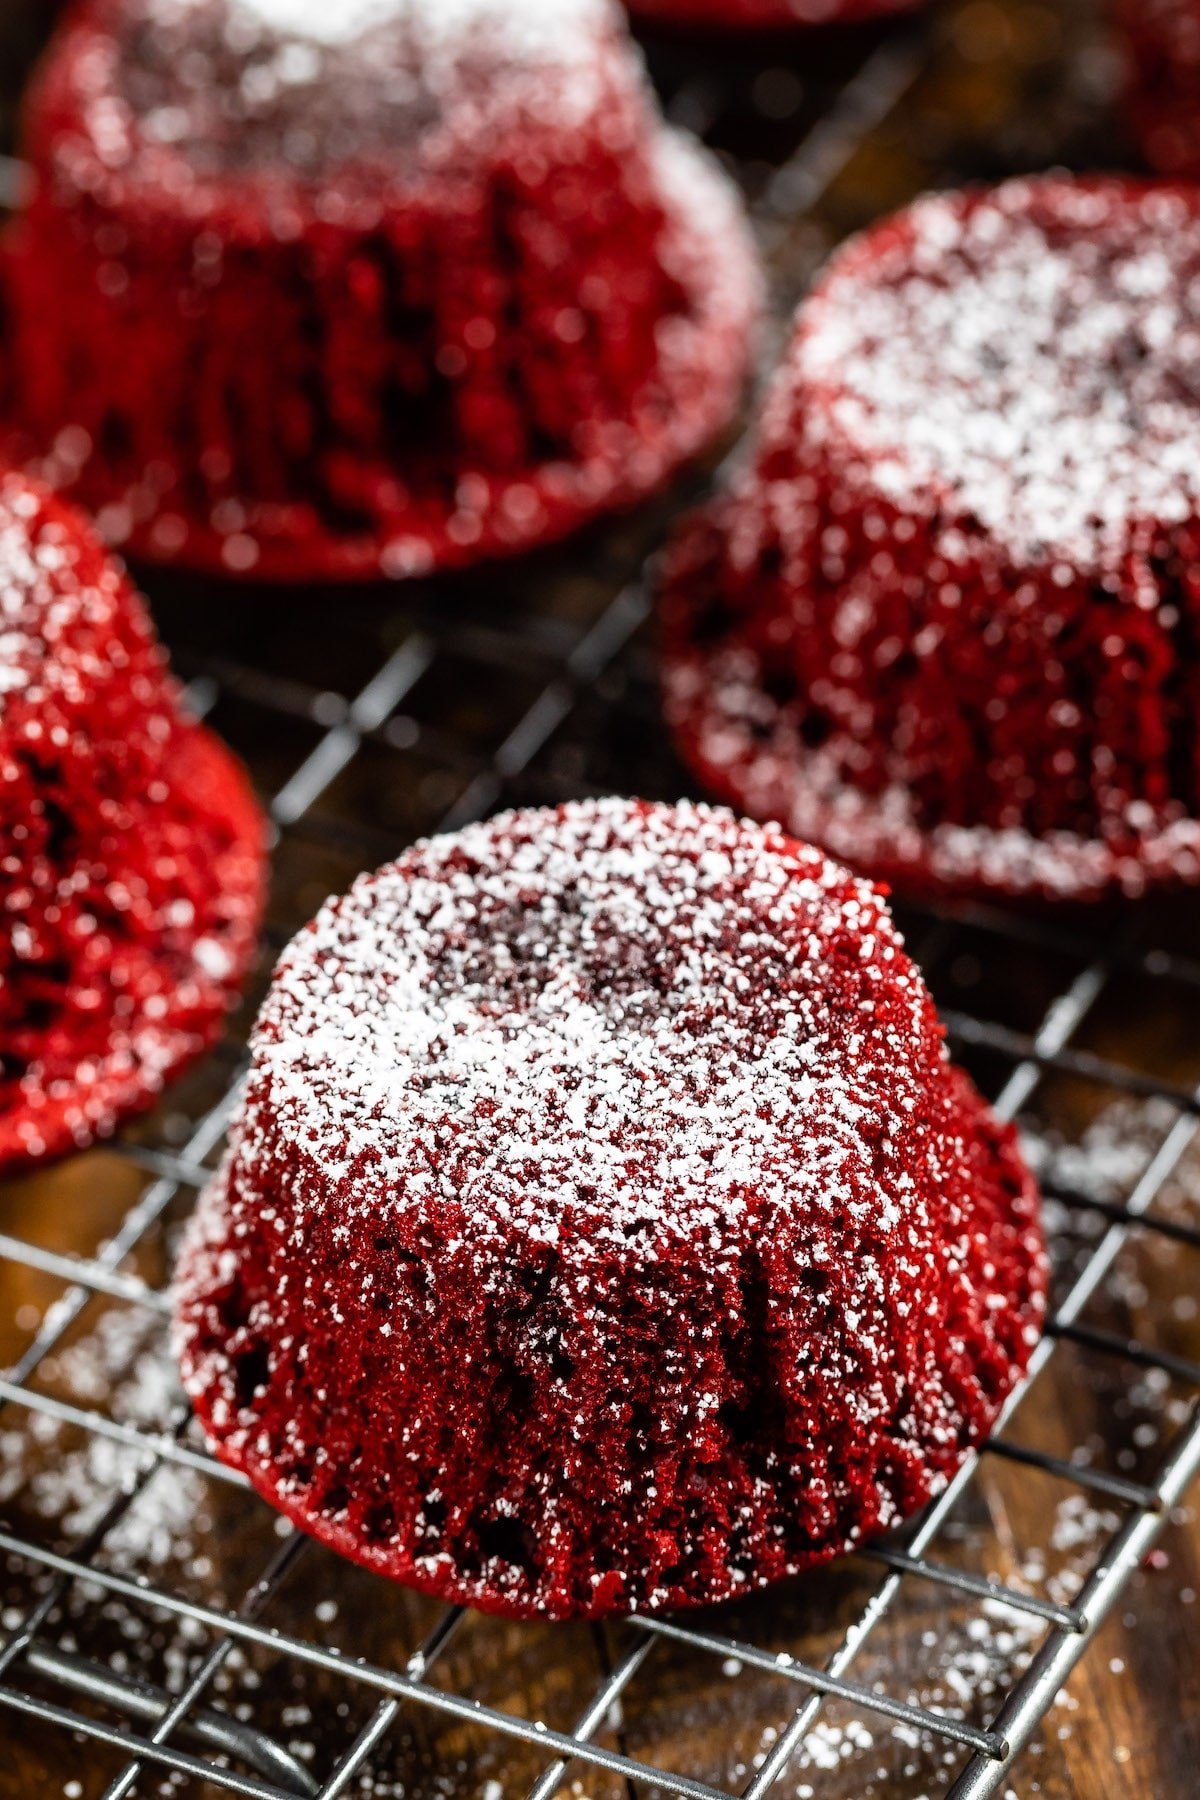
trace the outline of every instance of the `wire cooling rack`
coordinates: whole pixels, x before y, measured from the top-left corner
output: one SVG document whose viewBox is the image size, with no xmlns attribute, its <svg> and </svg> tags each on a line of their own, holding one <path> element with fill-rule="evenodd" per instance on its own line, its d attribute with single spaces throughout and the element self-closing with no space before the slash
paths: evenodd
<svg viewBox="0 0 1200 1800">
<path fill-rule="evenodd" d="M 1175 1285 L 1185 1320 L 1200 1227 L 1177 1202 L 1200 1112 L 1200 1046 L 1190 1025 L 1200 991 L 1200 964 L 1174 948 L 1180 919 L 1145 910 L 1079 918 L 976 908 L 901 912 L 910 942 L 934 984 L 956 1048 L 1006 1117 L 1023 1119 L 1048 1179 L 1060 1252 L 1053 1321 L 994 1438 L 911 1529 L 835 1570 L 724 1611 L 590 1628 L 503 1626 L 403 1595 L 276 1526 L 242 1481 L 209 1458 L 167 1379 L 137 1400 L 92 1380 L 89 1344 L 162 1339 L 172 1234 L 210 1172 L 236 1092 L 250 1002 L 226 1043 L 144 1126 L 21 1187 L 0 1234 L 0 1302 L 13 1313 L 14 1359 L 0 1383 L 0 1745 L 31 1758 L 22 1797 L 67 1774 L 66 1794 L 177 1791 L 255 1795 L 574 1795 L 791 1796 L 947 1791 L 960 1800 L 996 1795 L 1200 1466 L 1200 1366 L 1160 1329 L 1165 1300 L 1128 1267 L 1150 1245 L 1149 1275 Z M 684 787 L 657 722 L 645 562 L 679 497 L 533 564 L 404 593 L 262 595 L 151 581 L 151 597 L 194 702 L 250 761 L 278 833 L 270 949 L 296 929 L 323 896 L 421 832 L 458 825 L 501 804 L 612 790 L 672 795 Z M 1105 137 L 1106 58 L 1086 16 L 975 1 L 913 24 L 739 55 L 656 46 L 654 64 L 672 114 L 718 144 L 744 185 L 775 277 L 781 317 L 834 237 L 927 182 L 1063 159 L 1087 163 Z M 183 1556 L 155 1551 L 155 1484 L 178 1479 L 192 1520 Z M 47 1514 L 27 1504 L 83 1445 L 90 1487 Z M 1115 1102 L 1104 1180 L 1084 1179 L 1076 1147 Z M 916 1652 L 945 1675 L 935 1692 L 912 1666 Z M 1065 1535 L 1076 1555 L 1051 1569 Z M 948 1637 L 967 1653 L 938 1661 Z"/>
</svg>

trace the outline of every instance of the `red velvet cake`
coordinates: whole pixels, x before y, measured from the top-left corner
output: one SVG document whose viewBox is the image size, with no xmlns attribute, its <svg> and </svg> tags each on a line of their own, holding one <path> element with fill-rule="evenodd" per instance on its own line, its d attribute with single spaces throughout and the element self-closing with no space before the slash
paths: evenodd
<svg viewBox="0 0 1200 1800">
<path fill-rule="evenodd" d="M 253 952 L 264 876 L 264 828 L 240 767 L 214 737 L 184 713 L 142 603 L 88 526 L 63 504 L 12 474 L 0 478 L 0 913 L 0 1169 L 84 1145 L 155 1101 L 167 1079 L 211 1041 Z"/>
<path fill-rule="evenodd" d="M 877 892 L 792 839 L 719 810 L 610 800 L 512 814 L 419 845 L 327 907 L 284 955 L 253 1039 L 251 1073 L 227 1158 L 190 1227 L 177 1282 L 177 1338 L 186 1386 L 216 1451 L 307 1532 L 374 1570 L 435 1594 L 500 1613 L 565 1617 L 692 1605 L 738 1594 L 847 1551 L 923 1506 L 988 1430 L 1038 1338 L 1046 1277 L 1036 1193 L 1014 1141 L 947 1057 L 933 1006 Z"/>
<path fill-rule="evenodd" d="M 1200 176 L 1200 0 L 1115 0 L 1124 53 L 1126 112 L 1137 143 L 1148 165 L 1162 174 L 1194 179 Z"/>
<path fill-rule="evenodd" d="M 757 817 L 774 818 L 869 873 L 912 885 L 1081 898 L 1200 878 L 1200 398 L 1194 379 L 1200 348 L 1200 194 L 1151 184 L 1049 177 L 925 199 L 844 247 L 801 309 L 794 339 L 769 397 L 756 446 L 727 493 L 683 531 L 668 561 L 663 614 L 668 715 L 684 757 L 708 789 Z"/>
<path fill-rule="evenodd" d="M 696 144 L 663 127 L 615 0 L 86 0 L 58 33 L 26 109 L 25 152 L 38 174 L 36 194 L 7 235 L 3 264 L 7 375 L 0 388 L 8 455 L 92 507 L 109 539 L 141 557 L 268 578 L 402 576 L 530 547 L 654 489 L 729 424 L 742 389 L 760 288 L 755 255 L 735 190 Z"/>
<path fill-rule="evenodd" d="M 852 23 L 914 9 L 922 0 L 625 0 L 629 11 L 639 22 L 692 28 L 755 30 Z"/>
</svg>

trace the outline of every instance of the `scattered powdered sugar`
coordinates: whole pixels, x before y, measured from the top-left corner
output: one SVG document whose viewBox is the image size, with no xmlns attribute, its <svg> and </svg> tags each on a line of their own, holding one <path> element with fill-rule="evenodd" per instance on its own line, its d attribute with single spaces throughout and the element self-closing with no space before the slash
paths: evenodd
<svg viewBox="0 0 1200 1800">
<path fill-rule="evenodd" d="M 872 893 L 811 853 L 781 856 L 772 834 L 707 807 L 645 808 L 616 801 L 566 806 L 557 817 L 515 814 L 421 846 L 326 908 L 285 956 L 256 1034 L 252 1103 L 235 1139 L 240 1157 L 253 1157 L 256 1132 L 301 1146 L 327 1192 L 364 1163 L 367 1191 L 409 1206 L 439 1194 L 550 1241 L 570 1197 L 595 1206 L 614 1239 L 637 1225 L 687 1233 L 707 1218 L 717 1232 L 739 1213 L 745 1192 L 771 1193 L 793 1207 L 802 1193 L 823 1210 L 864 1207 L 852 1169 L 874 1165 L 867 1138 L 880 1124 L 873 1093 L 886 1080 L 895 1122 L 921 1104 L 908 1057 L 923 1028 L 925 993 Z M 824 949 L 841 921 L 862 922 L 863 950 L 891 994 L 884 1015 L 853 1034 L 854 1064 L 825 986 Z M 882 1190 L 872 1208 L 885 1229 L 899 1214 Z"/>
<path fill-rule="evenodd" d="M 613 0 L 351 0 L 322 6 L 314 0 L 130 0 L 116 43 L 116 61 L 105 74 L 99 60 L 81 71 L 84 80 L 101 80 L 87 113 L 95 147 L 106 167 L 119 168 L 135 159 L 139 139 L 153 149 L 179 149 L 198 172 L 274 167 L 308 175 L 366 161 L 388 160 L 397 172 L 413 167 L 415 149 L 428 167 L 517 114 L 562 124 L 579 121 L 594 109 L 607 81 L 640 81 L 640 63 L 623 37 Z"/>
<path fill-rule="evenodd" d="M 1102 1111 L 1076 1142 L 1049 1136 L 1029 1136 L 1024 1146 L 1027 1159 L 1040 1177 L 1076 1192 L 1107 1201 L 1117 1201 L 1134 1188 L 1175 1119 L 1175 1110 L 1167 1099 L 1154 1099 L 1144 1102 L 1120 1101 Z M 1043 1205 L 1050 1231 L 1067 1230 L 1078 1217 L 1072 1209 L 1048 1196 Z M 1200 1172 L 1192 1163 L 1184 1163 L 1180 1178 L 1195 1180 Z"/>
<path fill-rule="evenodd" d="M 8 1410 L 0 1418 L 0 1503 L 6 1527 L 35 1542 L 60 1542 L 74 1555 L 123 1495 L 115 1523 L 104 1530 L 93 1560 L 110 1572 L 137 1577 L 177 1594 L 182 1584 L 197 1584 L 208 1604 L 221 1609 L 235 1603 L 241 1585 L 223 1545 L 231 1521 L 219 1510 L 231 1490 L 218 1490 L 197 1471 L 163 1460 L 151 1472 L 150 1450 L 85 1433 L 42 1412 Z M 137 1309 L 114 1308 L 101 1314 L 93 1328 L 41 1361 L 39 1375 L 68 1400 L 139 1430 L 151 1440 L 169 1435 L 185 1415 L 177 1368 L 160 1318 Z M 177 1695 L 213 1646 L 210 1631 L 187 1615 L 162 1615 L 84 1580 L 70 1584 L 42 1634 L 59 1649 L 94 1661 L 100 1667 Z M 259 1698 L 262 1676 L 241 1644 L 229 1649 L 206 1691 L 203 1704 L 252 1723 L 306 1761 L 315 1748 L 286 1730 L 312 1719 L 307 1705 L 265 1707 Z M 35 1570 L 21 1557 L 0 1563 L 0 1638 L 23 1629 L 31 1607 L 57 1579 L 51 1570 Z M 297 1692 L 305 1692 L 305 1672 L 298 1667 L 285 1673 Z M 50 1688 L 54 1698 L 70 1704 L 69 1690 Z M 75 1767 L 91 1766 L 81 1750 Z M 173 1792 L 170 1781 L 156 1791 Z"/>
<path fill-rule="evenodd" d="M 1043 1620 L 991 1600 L 978 1609 L 930 1608 L 926 1629 L 901 1609 L 896 1640 L 884 1626 L 865 1643 L 850 1673 L 910 1703 L 978 1723 L 987 1719 L 1028 1665 L 1046 1630 Z M 898 1791 L 938 1795 L 954 1784 L 967 1753 L 928 1731 L 828 1704 L 802 1743 L 781 1792 L 796 1800 L 852 1791 L 863 1800 L 884 1800 Z M 87 1530 L 120 1480 L 134 1475 L 137 1452 L 79 1440 L 54 1421 L 11 1413 L 0 1436 L 0 1501 L 8 1510 L 19 1493 L 23 1509 L 65 1531 Z M 113 1309 L 89 1334 L 58 1354 L 53 1374 L 74 1398 L 159 1433 L 170 1425 L 179 1394 L 159 1321 Z M 1070 1605 L 1120 1520 L 1117 1511 L 1073 1491 L 1047 1506 L 1042 1541 L 1017 1553 L 1003 1548 L 1008 1533 L 983 1526 L 972 1511 L 954 1536 L 965 1547 L 987 1532 L 988 1571 L 1018 1589 Z M 204 1597 L 223 1605 L 221 1548 L 204 1505 L 204 1482 L 190 1471 L 164 1466 L 140 1498 L 131 1520 L 105 1541 L 105 1561 L 170 1583 L 172 1565 L 204 1558 L 210 1584 Z M 1103 1113 L 1078 1142 L 1031 1136 L 1025 1146 L 1045 1176 L 1105 1199 L 1129 1192 L 1176 1115 L 1165 1103 L 1120 1103 Z M 103 1656 L 113 1667 L 159 1679 L 164 1663 L 174 1691 L 210 1642 L 184 1620 L 166 1638 L 145 1612 L 102 1602 L 98 1591 L 75 1588 L 68 1623 L 88 1616 L 114 1648 Z M 695 1731 L 699 1745 L 744 1733 L 760 1708 L 771 1719 L 781 1714 L 779 1685 L 739 1660 L 719 1665 L 726 1685 L 676 1693 L 661 1717 L 663 1731 Z M 439 1758 L 438 1773 L 414 1772 L 408 1742 L 379 1753 L 358 1783 L 363 1800 L 413 1800 L 428 1793 L 492 1792 L 493 1744 L 483 1740 L 465 1759 Z M 218 1703 L 271 1729 L 255 1671 L 237 1649 L 215 1683 Z M 312 1672 L 297 1667 L 295 1698 L 279 1720 L 281 1738 L 317 1719 L 318 1754 L 326 1755 L 333 1714 L 319 1700 Z M 753 1754 L 711 1770 L 716 1781 L 742 1785 L 778 1741 L 778 1725 L 765 1724 Z M 1077 1704 L 1069 1689 L 1060 1693 L 1043 1731 L 1050 1740 L 1071 1736 Z M 1187 1158 L 1175 1178 L 1180 1195 L 1193 1208 L 1200 1198 L 1200 1164 Z M 1150 1629 L 1156 1588 L 1124 1615 L 1129 1629 Z M 7 1632 L 18 1629 L 26 1612 L 13 1587 L 0 1623 Z M 594 1800 L 601 1784 L 585 1771 L 569 1787 L 578 1800 Z M 1035 1738 L 1021 1795 L 1035 1793 L 1042 1741 Z M 1064 1235 L 1066 1211 L 1051 1204 L 1049 1218 L 1065 1258 L 1073 1251 Z M 336 1607 L 323 1583 L 311 1615 L 328 1626 Z M 511 1655 L 512 1637 L 481 1637 L 477 1651 Z M 1166 1604 L 1195 1605 L 1195 1592 L 1188 1586 L 1165 1595 Z M 1158 1551 L 1142 1581 L 1154 1581 L 1170 1565 Z M 356 1595 L 348 1587 L 341 1610 L 351 1618 Z M 771 1621 L 777 1601 L 766 1598 L 759 1617 Z M 815 1655 L 801 1640 L 792 1649 L 807 1661 Z M 744 1618 L 741 1630 L 754 1641 L 754 1620 Z"/>
<path fill-rule="evenodd" d="M 1134 1193 L 1179 1115 L 1169 1100 L 1122 1100 L 1105 1109 L 1076 1142 L 1030 1137 L 1024 1146 L 1028 1161 L 1047 1189 L 1042 1212 L 1060 1282 L 1076 1276 L 1109 1225 L 1105 1216 L 1080 1207 L 1073 1197 L 1082 1196 L 1109 1203 L 1122 1202 Z M 1200 1315 L 1200 1301 L 1175 1243 L 1168 1235 L 1147 1231 L 1136 1233 L 1104 1279 L 1105 1303 L 1124 1309 L 1126 1329 L 1145 1330 L 1138 1317 L 1147 1308 L 1186 1332 Z M 1187 1155 L 1152 1199 L 1154 1216 L 1192 1228 L 1200 1217 L 1200 1158 Z M 1163 1371 L 1151 1369 L 1128 1387 L 1121 1406 L 1163 1416 L 1174 1426 L 1183 1423 L 1187 1399 L 1177 1392 L 1168 1393 Z"/>
<path fill-rule="evenodd" d="M 1109 569 L 1148 521 L 1175 523 L 1196 516 L 1200 491 L 1200 210 L 1182 194 L 1099 183 L 1070 185 L 1015 181 L 964 205 L 962 196 L 930 196 L 908 210 L 901 229 L 884 226 L 836 259 L 807 314 L 794 373 L 799 384 L 818 383 L 829 393 L 829 409 L 810 409 L 800 427 L 810 433 L 832 430 L 870 455 L 870 480 L 888 500 L 947 505 L 949 527 L 972 517 L 1020 558 L 1061 556 L 1088 569 Z"/>
<path fill-rule="evenodd" d="M 132 1486 L 148 1465 L 146 1451 L 99 1436 L 78 1434 L 52 1417 L 33 1413 L 27 1423 L 11 1417 L 0 1431 L 0 1505 L 20 1504 L 22 1510 L 77 1541 L 96 1527 L 117 1492 Z M 107 1414 L 156 1435 L 182 1416 L 183 1396 L 161 1321 L 146 1313 L 115 1309 L 102 1314 L 93 1330 L 42 1362 L 40 1374 L 66 1389 L 76 1404 L 98 1406 Z M 208 1523 L 203 1477 L 175 1464 L 162 1464 L 103 1540 L 107 1565 L 122 1571 L 154 1572 L 192 1559 Z"/>
<path fill-rule="evenodd" d="M 893 1699 L 979 1726 L 994 1717 L 1007 1693 L 1026 1672 L 1049 1627 L 1042 1617 L 996 1598 L 925 1609 L 916 1584 L 906 1590 L 912 1610 L 901 1600 L 890 1618 L 866 1639 L 847 1674 Z M 796 1747 L 778 1791 L 794 1800 L 832 1800 L 853 1794 L 856 1800 L 891 1800 L 898 1792 L 922 1800 L 951 1789 L 970 1753 L 926 1727 L 829 1701 Z M 1073 1492 L 1048 1505 L 1046 1548 L 1031 1547 L 1017 1557 L 1001 1556 L 989 1573 L 1017 1592 L 1069 1606 L 1122 1520 L 1117 1510 L 1096 1505 L 1088 1495 Z M 742 1729 L 752 1708 L 779 1710 L 777 1691 L 757 1684 L 755 1674 L 739 1664 L 729 1667 L 730 1685 L 723 1702 L 733 1730 Z M 752 1756 L 702 1771 L 719 1784 L 740 1788 L 761 1768 L 779 1740 L 779 1727 L 771 1722 L 763 1728 Z M 1067 1687 L 1055 1696 L 1045 1731 L 1060 1739 L 1068 1736 L 1078 1703 Z M 714 1728 L 714 1709 L 707 1697 L 703 1707 L 689 1708 L 672 1723 L 678 1733 L 691 1724 L 702 1738 Z M 585 1776 L 572 1790 L 579 1800 L 592 1800 L 598 1789 Z M 1036 1737 L 1026 1753 L 1034 1770 L 1044 1743 Z M 1022 1795 L 1039 1791 L 1033 1779 Z"/>
</svg>

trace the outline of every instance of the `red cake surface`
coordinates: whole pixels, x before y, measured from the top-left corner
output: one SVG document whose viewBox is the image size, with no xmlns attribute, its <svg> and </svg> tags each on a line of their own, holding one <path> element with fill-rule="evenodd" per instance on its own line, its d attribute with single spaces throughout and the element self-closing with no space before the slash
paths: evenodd
<svg viewBox="0 0 1200 1800">
<path fill-rule="evenodd" d="M 25 149 L 39 184 L 4 241 L 0 447 L 95 510 L 107 538 L 141 557 L 272 579 L 404 576 L 539 544 L 656 488 L 727 425 L 740 399 L 759 296 L 758 266 L 736 192 L 695 143 L 664 128 L 614 0 L 85 0 L 56 37 L 26 110 Z"/>
<path fill-rule="evenodd" d="M 264 876 L 264 827 L 240 767 L 213 736 L 185 715 L 141 600 L 88 526 L 62 503 L 12 474 L 0 478 L 0 914 L 0 1170 L 84 1145 L 155 1101 L 166 1080 L 210 1042 L 232 1000 L 254 947 Z"/>
<path fill-rule="evenodd" d="M 877 893 L 796 841 L 717 809 L 608 800 L 508 815 L 417 846 L 328 906 L 285 954 L 254 1036 L 251 1073 L 227 1158 L 190 1226 L 177 1285 L 177 1341 L 186 1385 L 216 1452 L 305 1530 L 366 1566 L 431 1593 L 511 1615 L 588 1616 L 722 1600 L 846 1551 L 920 1508 L 985 1434 L 1029 1356 L 1043 1315 L 1045 1272 L 1036 1193 L 1013 1139 L 947 1058 L 931 1001 Z"/>
<path fill-rule="evenodd" d="M 786 29 L 790 27 L 850 23 L 914 9 L 922 0 L 625 0 L 634 18 L 648 23 L 722 29 Z"/>
<path fill-rule="evenodd" d="M 756 446 L 727 492 L 684 529 L 669 559 L 663 606 L 667 711 L 684 757 L 709 789 L 753 815 L 776 819 L 870 873 L 912 885 L 1080 898 L 1200 877 L 1200 410 L 1194 376 L 1200 349 L 1200 197 L 1172 187 L 1059 177 L 925 199 L 844 247 L 801 309 L 794 338 L 769 397 Z"/>
<path fill-rule="evenodd" d="M 1148 165 L 1163 175 L 1194 179 L 1200 176 L 1200 0 L 1114 0 L 1124 59 L 1126 112 L 1133 134 Z"/>
</svg>

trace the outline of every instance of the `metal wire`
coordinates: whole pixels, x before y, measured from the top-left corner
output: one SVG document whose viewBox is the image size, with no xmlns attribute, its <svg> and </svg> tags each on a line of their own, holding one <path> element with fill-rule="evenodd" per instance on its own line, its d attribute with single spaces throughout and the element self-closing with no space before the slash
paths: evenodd
<svg viewBox="0 0 1200 1800">
<path fill-rule="evenodd" d="M 650 1681 L 663 1644 L 777 1675 L 803 1694 L 742 1790 L 743 1800 L 762 1800 L 807 1759 L 809 1735 L 827 1698 L 964 1753 L 953 1800 L 986 1800 L 1001 1790 L 1010 1768 L 1200 1465 L 1200 1398 L 1194 1403 L 1151 1479 L 1140 1481 L 1027 1445 L 1009 1435 L 1027 1395 L 1065 1343 L 1086 1355 L 1158 1372 L 1200 1393 L 1200 1364 L 1097 1327 L 1082 1316 L 1134 1235 L 1156 1237 L 1182 1255 L 1200 1250 L 1200 1231 L 1162 1214 L 1159 1199 L 1195 1139 L 1200 1092 L 1081 1047 L 1076 1038 L 1117 981 L 1135 973 L 1177 993 L 1200 987 L 1200 964 L 1123 931 L 1091 938 L 1052 920 L 974 904 L 922 915 L 918 954 L 942 960 L 968 932 L 991 943 L 1018 975 L 1023 957 L 1051 958 L 1066 973 L 1031 1033 L 958 1009 L 946 1013 L 955 1042 L 1006 1071 L 995 1102 L 1002 1117 L 1025 1112 L 1049 1074 L 1167 1104 L 1173 1121 L 1127 1201 L 1106 1200 L 1056 1184 L 1055 1197 L 1099 1228 L 991 1442 L 968 1462 L 901 1543 L 878 1545 L 859 1560 L 881 1577 L 836 1648 L 819 1664 L 683 1618 L 633 1620 L 622 1655 L 601 1658 L 596 1687 L 565 1732 L 430 1680 L 464 1617 L 448 1608 L 403 1669 L 357 1660 L 264 1622 L 280 1586 L 310 1551 L 305 1538 L 287 1539 L 232 1611 L 109 1569 L 95 1557 L 157 1470 L 171 1463 L 240 1489 L 245 1482 L 185 1439 L 186 1416 L 166 1417 L 156 1430 L 42 1392 L 36 1378 L 95 1296 L 161 1318 L 169 1298 L 128 1269 L 130 1254 L 155 1242 L 168 1207 L 203 1184 L 236 1096 L 241 1052 L 229 1046 L 227 1091 L 192 1126 L 184 1146 L 121 1139 L 118 1155 L 152 1178 L 106 1246 L 87 1259 L 0 1234 L 0 1259 L 64 1284 L 26 1351 L 0 1382 L 0 1405 L 16 1422 L 41 1417 L 134 1453 L 137 1471 L 69 1555 L 0 1529 L 0 1552 L 41 1572 L 48 1585 L 0 1646 L 0 1708 L 119 1751 L 125 1760 L 105 1799 L 124 1800 L 148 1767 L 265 1800 L 303 1794 L 333 1800 L 364 1778 L 403 1716 L 424 1710 L 466 1723 L 484 1735 L 530 1746 L 545 1759 L 529 1800 L 550 1800 L 577 1764 L 690 1800 L 724 1800 L 722 1789 L 598 1741 L 624 1697 Z M 600 706 L 614 738 L 646 717 L 637 639 L 650 608 L 646 578 L 622 551 L 593 550 L 588 573 L 611 582 L 611 597 L 590 620 L 460 611 L 437 589 L 402 596 L 409 632 L 354 693 L 312 687 L 284 667 L 182 650 L 198 711 L 236 700 L 263 719 L 315 727 L 316 741 L 266 799 L 279 838 L 332 845 L 365 865 L 400 847 L 329 797 L 363 751 L 391 759 L 397 778 L 413 745 L 462 784 L 435 824 L 457 826 L 540 779 L 539 760 L 559 735 L 588 737 L 588 708 Z M 953 1567 L 932 1552 L 987 1457 L 1038 1469 L 1120 1505 L 1124 1514 L 1068 1604 Z M 907 1584 L 927 1582 L 976 1610 L 999 1604 L 1046 1629 L 1039 1649 L 985 1726 L 885 1694 L 852 1671 Z M 831 89 L 803 140 L 781 167 L 738 166 L 777 270 L 798 216 L 817 205 L 868 137 L 911 92 L 939 52 L 939 30 L 916 26 L 888 34 Z M 322 1784 L 259 1726 L 228 1714 L 209 1695 L 220 1669 L 236 1646 L 251 1646 L 363 1689 L 375 1705 Z M 66 1596 L 82 1584 L 140 1614 L 184 1620 L 208 1633 L 207 1649 L 177 1694 L 55 1644 L 47 1629 Z M 481 749 L 403 712 L 425 679 L 463 658 L 521 676 L 532 697 Z M 730 92 L 750 75 L 703 66 L 673 81 L 673 116 L 711 133 L 742 94 Z"/>
</svg>

